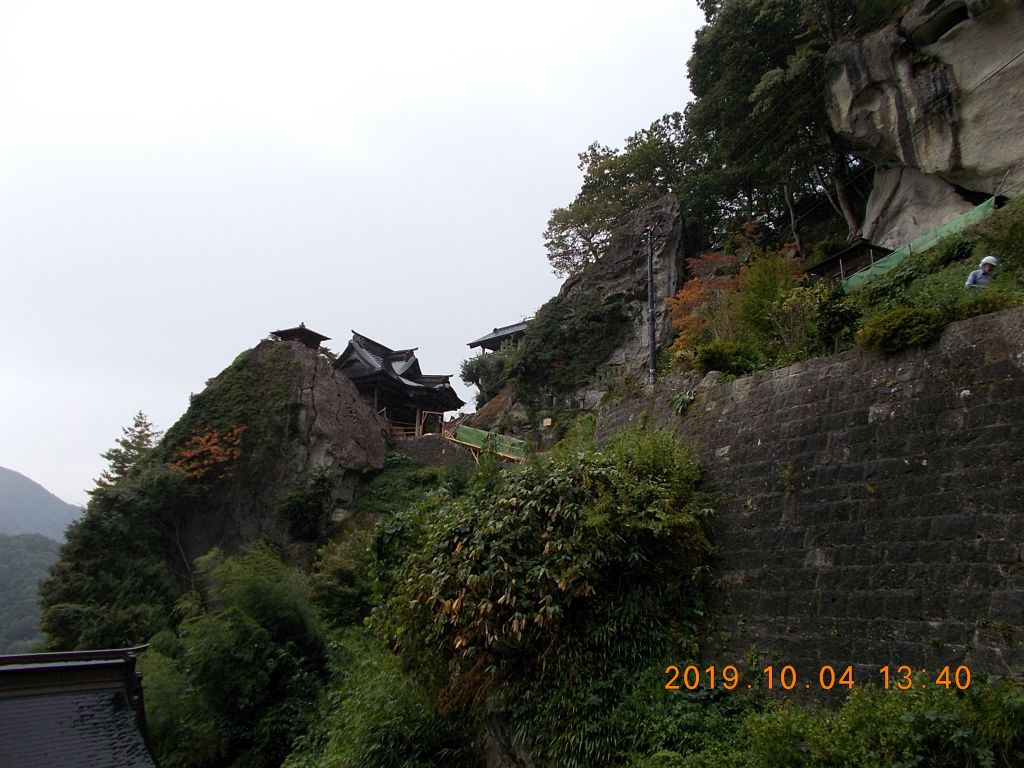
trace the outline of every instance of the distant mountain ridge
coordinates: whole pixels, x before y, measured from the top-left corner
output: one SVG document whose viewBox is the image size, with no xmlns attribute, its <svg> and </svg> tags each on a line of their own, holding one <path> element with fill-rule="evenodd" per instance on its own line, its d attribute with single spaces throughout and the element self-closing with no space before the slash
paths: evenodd
<svg viewBox="0 0 1024 768">
<path fill-rule="evenodd" d="M 69 523 L 78 518 L 83 513 L 81 508 L 63 501 L 32 480 L 13 470 L 0 467 L 0 534 L 14 535 L 36 533 L 59 542 L 64 541 L 64 532 Z"/>
<path fill-rule="evenodd" d="M 0 654 L 29 653 L 40 647 L 44 639 L 37 627 L 41 612 L 39 604 L 38 583 L 47 576 L 49 568 L 57 559 L 60 545 L 55 541 L 37 534 L 24 534 L 13 536 L 0 534 Z"/>
</svg>

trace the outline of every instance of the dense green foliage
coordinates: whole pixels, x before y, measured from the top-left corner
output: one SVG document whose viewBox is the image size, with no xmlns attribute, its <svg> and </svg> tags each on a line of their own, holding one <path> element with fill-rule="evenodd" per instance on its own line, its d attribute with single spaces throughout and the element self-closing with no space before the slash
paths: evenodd
<svg viewBox="0 0 1024 768">
<path fill-rule="evenodd" d="M 100 455 L 108 462 L 108 466 L 96 481 L 96 489 L 109 488 L 120 479 L 127 477 L 134 467 L 138 465 L 155 446 L 159 438 L 160 434 L 142 411 L 138 411 L 133 418 L 132 425 L 122 429 L 122 437 L 117 439 L 115 446 Z M 96 493 L 95 489 L 89 493 Z"/>
<path fill-rule="evenodd" d="M 39 604 L 38 585 L 57 558 L 59 546 L 57 542 L 37 534 L 25 534 L 14 536 L 0 534 L 0 654 L 15 653 L 27 653 L 44 642 L 37 625 L 41 614 Z"/>
<path fill-rule="evenodd" d="M 372 477 L 359 488 L 351 505 L 352 511 L 367 515 L 390 515 L 409 509 L 421 501 L 428 492 L 440 484 L 458 492 L 466 483 L 468 472 L 452 467 L 436 467 L 428 466 L 397 451 L 391 451 L 386 457 L 383 469 Z"/>
<path fill-rule="evenodd" d="M 671 316 L 679 334 L 672 348 L 678 365 L 690 365 L 704 372 L 714 370 L 739 375 L 764 367 L 784 364 L 817 355 L 834 353 L 852 341 L 858 312 L 839 287 L 808 279 L 801 274 L 799 261 L 775 251 L 765 251 L 755 248 L 744 264 L 736 253 L 690 258 L 695 275 L 669 303 Z"/>
<path fill-rule="evenodd" d="M 324 528 L 329 508 L 339 477 L 337 472 L 327 469 L 321 469 L 315 471 L 298 486 L 283 492 L 279 501 L 278 514 L 288 527 L 290 533 L 297 538 L 308 540 L 316 540 Z"/>
<path fill-rule="evenodd" d="M 298 432 L 293 409 L 285 407 L 295 386 L 298 363 L 289 354 L 287 345 L 275 344 L 256 353 L 253 349 L 242 353 L 200 393 L 192 396 L 188 410 L 167 432 L 157 451 L 157 459 L 188 468 L 198 465 L 204 470 L 214 468 L 214 472 L 204 471 L 202 481 L 218 480 L 231 475 L 254 490 L 277 481 L 283 467 L 272 447 L 285 443 Z M 188 462 L 182 462 L 183 454 L 191 448 L 195 451 L 198 446 L 200 455 Z M 215 496 L 218 489 L 210 487 Z"/>
<path fill-rule="evenodd" d="M 179 595 L 195 587 L 193 565 L 181 533 L 185 523 L 219 508 L 250 503 L 260 492 L 279 504 L 278 510 L 293 535 L 315 538 L 333 482 L 332 476 L 301 477 L 296 488 L 280 488 L 291 468 L 280 460 L 280 452 L 294 434 L 294 411 L 286 405 L 295 385 L 296 362 L 288 356 L 286 345 L 273 345 L 242 354 L 200 394 L 193 396 L 190 408 L 155 447 L 151 444 L 157 435 L 143 414 L 138 414 L 112 449 L 104 454 L 110 465 L 97 482 L 85 514 L 68 529 L 67 540 L 49 578 L 41 584 L 44 629 L 51 650 L 139 645 L 161 629 L 175 625 L 173 607 Z"/>
<path fill-rule="evenodd" d="M 616 233 L 640 233 L 635 210 L 668 195 L 676 196 L 684 213 L 684 238 L 690 254 L 707 248 L 752 218 L 766 226 L 776 244 L 791 240 L 811 251 L 813 240 L 831 236 L 839 229 L 852 236 L 858 233 L 871 173 L 834 140 L 825 113 L 825 53 L 831 43 L 892 19 L 907 3 L 903 0 L 717 0 L 703 3 L 708 24 L 700 30 L 687 65 L 693 100 L 682 113 L 672 113 L 626 139 L 621 150 L 595 143 L 579 156 L 583 182 L 573 202 L 552 212 L 545 235 L 549 261 L 558 274 L 574 274 L 603 256 Z"/>
<path fill-rule="evenodd" d="M 466 360 L 461 365 L 460 375 L 464 382 L 478 386 L 476 404 L 478 408 L 497 395 L 511 376 L 520 358 L 519 344 L 505 343 L 497 350 L 491 353 L 477 355 Z"/>
<path fill-rule="evenodd" d="M 200 393 L 192 395 L 187 413 L 168 430 L 161 444 L 161 452 L 168 460 L 190 437 L 208 430 L 223 432 L 243 424 L 252 439 L 256 439 L 273 430 L 280 420 L 280 407 L 290 391 L 294 381 L 294 362 L 288 359 L 287 348 L 283 345 L 273 345 L 259 358 L 250 350 L 242 353 L 219 375 L 207 382 L 207 387 Z"/>
<path fill-rule="evenodd" d="M 216 550 L 201 560 L 199 570 L 205 585 L 204 591 L 187 596 L 178 604 L 185 617 L 176 633 L 166 631 L 154 638 L 153 648 L 141 658 L 147 686 L 147 718 L 160 764 L 172 768 L 195 766 L 277 766 L 288 753 L 295 737 L 306 729 L 324 675 L 325 647 L 319 623 L 309 602 L 304 578 L 294 569 L 286 566 L 266 546 L 255 546 L 235 558 L 225 558 Z"/>
<path fill-rule="evenodd" d="M 585 383 L 620 342 L 626 330 L 621 303 L 602 304 L 587 296 L 570 298 L 556 296 L 542 306 L 528 325 L 520 347 L 519 358 L 511 372 L 517 380 L 519 399 L 535 410 L 548 403 L 553 396 L 563 396 Z"/>
<path fill-rule="evenodd" d="M 1024 199 L 1015 199 L 980 223 L 964 231 L 947 237 L 925 252 L 913 254 L 888 273 L 872 280 L 857 292 L 857 297 L 867 312 L 879 312 L 899 306 L 944 306 L 954 314 L 965 316 L 970 313 L 958 312 L 953 305 L 972 301 L 975 296 L 1005 292 L 1018 293 L 1024 288 L 1024 261 L 1020 254 L 1020 244 L 1024 235 Z M 994 255 L 1001 259 L 994 283 L 977 293 L 964 290 L 964 280 L 984 255 Z"/>
<path fill-rule="evenodd" d="M 610 765 L 618 753 L 622 724 L 609 716 L 638 671 L 675 648 L 690 650 L 692 627 L 702 605 L 695 583 L 710 545 L 705 534 L 710 512 L 695 487 L 699 476 L 695 460 L 666 434 L 627 433 L 598 451 L 559 451 L 514 470 L 484 473 L 461 497 L 444 500 L 429 521 L 420 544 L 407 559 L 386 610 L 376 621 L 414 660 L 435 653 L 448 663 L 442 699 L 447 705 L 481 713 L 495 695 L 532 751 L 562 765 Z"/>
<path fill-rule="evenodd" d="M 938 338 L 946 324 L 946 320 L 938 309 L 930 308 L 898 307 L 871 318 L 860 331 L 858 335 L 858 344 L 868 350 L 889 354 L 914 346 L 922 346 Z"/>
<path fill-rule="evenodd" d="M 974 685 L 965 697 L 948 690 L 878 693 L 858 690 L 838 713 L 773 706 L 751 694 L 720 691 L 668 692 L 663 689 L 665 664 L 695 658 L 708 553 L 708 501 L 697 489 L 699 472 L 692 456 L 665 433 L 624 432 L 599 450 L 592 446 L 594 419 L 584 417 L 555 451 L 510 469 L 486 459 L 471 481 L 392 454 L 384 470 L 361 490 L 358 506 L 380 518 L 373 530 L 342 534 L 322 548 L 309 582 L 267 546 L 257 545 L 232 558 L 214 551 L 197 563 L 195 588 L 155 612 L 151 648 L 142 658 L 150 732 L 162 766 L 196 768 L 215 765 L 362 768 L 476 768 L 483 763 L 479 734 L 495 726 L 538 766 L 806 766 L 1013 765 L 1024 739 L 1020 688 L 1012 684 Z M 144 478 L 161 465 L 137 471 L 94 495 L 84 532 L 93 532 L 98 520 L 142 522 L 152 482 Z M 106 634 L 131 602 L 125 593 L 121 605 L 100 604 L 78 630 L 79 636 Z M 76 574 L 86 583 L 112 573 L 110 562 L 78 563 Z M 126 577 L 137 579 L 139 563 L 128 560 Z M 164 478 L 190 483 L 179 471 Z"/>
<path fill-rule="evenodd" d="M 343 632 L 333 649 L 333 673 L 331 683 L 323 693 L 315 726 L 296 744 L 296 748 L 285 763 L 285 768 L 474 768 L 484 763 L 472 747 L 471 737 L 455 719 L 443 716 L 434 697 L 415 671 L 403 666 L 400 660 L 363 631 L 351 629 Z"/>
<path fill-rule="evenodd" d="M 691 366 L 701 371 L 717 370 L 735 375 L 842 350 L 856 341 L 865 349 L 888 354 L 936 340 L 948 323 L 1024 304 L 1024 269 L 1017 245 L 1024 232 L 1024 201 L 1015 200 L 978 225 L 946 238 L 928 250 L 910 256 L 898 266 L 847 296 L 837 284 L 831 286 L 800 274 L 798 261 L 778 253 L 751 247 L 744 263 L 739 252 L 706 254 L 688 260 L 694 275 L 669 303 L 672 319 L 679 333 L 673 348 L 677 365 Z M 986 254 L 996 254 L 1001 260 L 994 282 L 983 289 L 964 289 L 966 276 Z"/>
<path fill-rule="evenodd" d="M 732 702 L 731 712 L 704 700 L 699 712 L 693 704 L 702 694 L 668 695 L 681 703 L 661 705 L 695 729 L 695 733 L 667 720 L 661 751 L 635 760 L 630 768 L 814 768 L 831 765 L 853 768 L 905 768 L 909 766 L 949 767 L 1016 766 L 1024 759 L 1024 692 L 1018 682 L 973 683 L 965 694 L 932 685 L 922 688 L 917 683 L 908 691 L 881 691 L 872 687 L 855 687 L 838 711 L 781 704 L 744 706 Z"/>
<path fill-rule="evenodd" d="M 1020 254 L 1020 243 L 1024 237 L 1024 200 L 1016 199 L 976 226 L 944 239 L 927 251 L 912 255 L 891 271 L 870 281 L 852 295 L 865 317 L 859 341 L 866 348 L 890 352 L 931 340 L 950 322 L 1018 305 L 1024 302 L 1024 261 Z M 995 255 L 1001 260 L 993 283 L 983 289 L 968 290 L 963 287 L 967 276 L 984 255 Z"/>
<path fill-rule="evenodd" d="M 540 411 L 563 406 L 564 397 L 594 377 L 598 368 L 619 344 L 628 329 L 621 299 L 603 303 L 589 296 L 566 297 L 559 295 L 546 302 L 529 322 L 523 339 L 515 346 L 506 346 L 497 352 L 468 359 L 462 363 L 462 379 L 480 387 L 476 405 L 481 406 L 499 393 L 508 382 L 515 381 L 517 397 L 535 417 Z"/>
<path fill-rule="evenodd" d="M 192 491 L 183 473 L 154 462 L 138 468 L 112 486 L 94 491 L 85 515 L 68 529 L 67 538 L 49 578 L 39 586 L 44 612 L 41 626 L 48 637 L 48 647 L 53 650 L 125 647 L 137 645 L 164 627 L 180 588 L 170 565 L 176 562 L 182 570 L 188 567 L 175 549 L 171 535 L 178 512 L 189 503 Z"/>
<path fill-rule="evenodd" d="M 418 525 L 413 523 L 412 511 L 420 508 L 433 492 L 443 488 L 449 494 L 458 495 L 467 483 L 469 473 L 458 469 L 426 466 L 399 452 L 392 452 L 387 455 L 384 468 L 358 490 L 350 509 L 357 514 L 380 520 L 375 529 L 353 531 L 329 541 L 319 550 L 316 565 L 311 576 L 311 586 L 318 609 L 328 626 L 338 628 L 359 624 L 390 590 L 397 566 L 418 538 Z"/>
<path fill-rule="evenodd" d="M 686 156 L 689 146 L 685 141 L 682 114 L 676 113 L 664 117 L 628 138 L 622 151 L 595 143 L 579 156 L 579 169 L 585 174 L 581 189 L 571 204 L 553 211 L 544 236 L 550 262 L 556 274 L 574 274 L 600 259 L 615 234 L 626 232 L 636 233 L 641 225 L 634 220 L 637 208 L 678 190 L 686 170 L 695 162 Z"/>
<path fill-rule="evenodd" d="M 700 372 L 705 374 L 714 371 L 736 376 L 741 376 L 757 369 L 761 364 L 756 353 L 748 346 L 734 340 L 715 340 L 696 347 L 693 358 L 693 364 Z"/>
</svg>

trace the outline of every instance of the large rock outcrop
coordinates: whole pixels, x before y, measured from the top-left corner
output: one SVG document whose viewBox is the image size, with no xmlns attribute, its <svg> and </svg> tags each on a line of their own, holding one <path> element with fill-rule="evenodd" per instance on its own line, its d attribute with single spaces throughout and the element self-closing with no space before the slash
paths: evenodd
<svg viewBox="0 0 1024 768">
<path fill-rule="evenodd" d="M 1024 4 L 1017 0 L 918 0 L 901 19 L 860 39 L 833 45 L 826 58 L 827 111 L 834 134 L 850 151 L 875 163 L 876 175 L 864 226 L 864 236 L 895 248 L 976 204 L 980 197 L 991 195 L 1024 180 L 1024 132 L 1019 128 L 1024 111 L 1024 57 L 1019 56 L 1024 35 Z"/>
<path fill-rule="evenodd" d="M 243 353 L 194 397 L 186 414 L 169 430 L 162 446 L 167 458 L 195 476 L 196 497 L 180 517 L 176 534 L 186 563 L 215 546 L 230 552 L 258 539 L 267 539 L 283 545 L 297 564 L 307 564 L 317 538 L 324 533 L 332 510 L 348 504 L 362 474 L 383 467 L 386 447 L 384 426 L 348 379 L 334 371 L 328 358 L 297 342 L 268 340 Z M 322 506 L 322 515 L 297 521 L 282 513 L 282 502 L 288 493 L 292 495 L 292 514 L 305 511 L 297 498 L 317 475 L 330 477 L 328 496 L 320 504 L 311 494 L 308 507 Z M 196 458 L 182 461 L 197 446 L 206 446 Z"/>
<path fill-rule="evenodd" d="M 655 350 L 664 349 L 674 338 L 667 302 L 678 289 L 683 268 L 682 230 L 683 224 L 678 201 L 675 197 L 666 197 L 639 210 L 630 232 L 618 234 L 601 260 L 566 280 L 559 293 L 560 297 L 570 299 L 579 296 L 593 297 L 603 304 L 621 303 L 627 329 L 622 342 L 600 367 L 603 377 L 577 391 L 575 398 L 584 408 L 593 409 L 612 382 L 632 381 L 643 382 L 647 378 L 650 356 L 650 337 L 648 317 L 647 229 L 653 232 L 653 284 L 655 319 Z"/>
</svg>

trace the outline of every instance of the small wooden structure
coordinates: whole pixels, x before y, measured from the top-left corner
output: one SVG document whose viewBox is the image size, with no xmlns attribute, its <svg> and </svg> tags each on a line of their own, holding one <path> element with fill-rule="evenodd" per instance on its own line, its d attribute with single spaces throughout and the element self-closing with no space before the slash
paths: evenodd
<svg viewBox="0 0 1024 768">
<path fill-rule="evenodd" d="M 445 412 L 458 409 L 465 405 L 450 385 L 450 375 L 428 375 L 422 373 L 414 349 L 393 350 L 353 330 L 352 340 L 334 363 L 334 368 L 352 381 L 362 396 L 387 419 L 392 435 L 405 437 L 442 432 Z"/>
<path fill-rule="evenodd" d="M 885 257 L 891 252 L 888 248 L 872 243 L 864 238 L 857 238 L 840 251 L 816 265 L 805 270 L 809 274 L 813 274 L 828 280 L 843 279 Z"/>
<path fill-rule="evenodd" d="M 515 342 L 521 339 L 525 333 L 528 322 L 525 320 L 518 323 L 498 328 L 494 328 L 492 332 L 468 344 L 470 348 L 479 348 L 482 354 L 485 350 L 490 351 L 497 351 L 505 341 L 511 341 Z"/>
<path fill-rule="evenodd" d="M 297 341 L 311 349 L 318 350 L 322 342 L 331 338 L 307 328 L 301 321 L 299 327 L 272 331 L 271 335 L 282 341 Z"/>
</svg>

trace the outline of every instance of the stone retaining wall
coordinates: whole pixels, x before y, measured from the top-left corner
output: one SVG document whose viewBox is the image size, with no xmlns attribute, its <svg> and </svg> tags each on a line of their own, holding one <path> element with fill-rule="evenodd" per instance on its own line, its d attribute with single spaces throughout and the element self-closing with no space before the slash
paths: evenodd
<svg viewBox="0 0 1024 768">
<path fill-rule="evenodd" d="M 607 408 L 599 417 L 599 436 L 637 421 L 663 425 L 701 452 L 709 486 L 725 496 L 717 531 L 719 589 L 705 662 L 732 663 L 755 651 L 758 661 L 794 665 L 803 680 L 824 664 L 854 665 L 858 679 L 866 679 L 886 664 L 933 669 L 952 663 L 1000 674 L 1024 666 L 1024 310 L 1013 310 L 956 323 L 932 347 L 885 358 L 855 350 L 704 388 L 679 376 L 662 380 L 641 398 Z M 669 399 L 696 386 L 695 399 L 683 417 L 675 415 Z"/>
<path fill-rule="evenodd" d="M 441 467 L 454 466 L 468 469 L 474 467 L 474 461 L 469 451 L 464 447 L 456 443 L 452 442 L 437 434 L 431 434 L 418 437 L 395 438 L 395 446 L 398 451 L 416 460 L 428 465 Z"/>
</svg>

